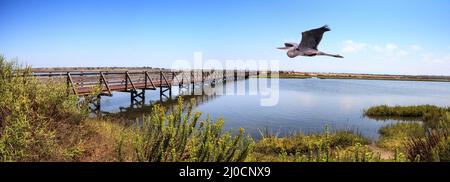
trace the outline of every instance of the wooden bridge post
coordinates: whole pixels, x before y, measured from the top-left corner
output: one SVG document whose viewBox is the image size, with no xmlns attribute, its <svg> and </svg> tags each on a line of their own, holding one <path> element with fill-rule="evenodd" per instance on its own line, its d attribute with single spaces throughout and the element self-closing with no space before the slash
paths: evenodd
<svg viewBox="0 0 450 182">
<path fill-rule="evenodd" d="M 99 75 L 99 82 L 100 90 L 101 94 L 103 90 L 103 85 L 102 81 L 103 83 L 102 77 L 102 73 L 100 70 Z"/>
<path fill-rule="evenodd" d="M 124 75 L 125 79 L 125 90 L 128 90 L 128 81 L 127 74 L 128 76 L 128 71 L 126 71 Z"/>
<path fill-rule="evenodd" d="M 69 75 L 70 77 L 70 72 L 67 72 L 66 77 L 67 77 L 66 84 L 67 87 L 66 90 L 68 96 L 70 94 L 69 90 L 70 88 L 70 79 Z"/>
<path fill-rule="evenodd" d="M 184 83 L 184 69 L 181 73 L 181 83 L 179 79 L 178 82 L 179 80 L 179 91 L 181 89 Z"/>
<path fill-rule="evenodd" d="M 222 78 L 223 83 L 226 83 L 226 76 L 227 72 L 224 68 Z"/>
<path fill-rule="evenodd" d="M 176 76 L 175 77 L 175 73 L 176 72 L 172 71 L 172 85 L 174 81 L 174 80 Z"/>
<path fill-rule="evenodd" d="M 163 80 L 162 82 L 163 79 L 162 70 L 160 70 L 160 94 L 162 97 L 163 93 Z"/>
<path fill-rule="evenodd" d="M 192 89 L 194 89 L 195 78 L 194 74 L 194 70 L 191 70 L 191 79 Z"/>
<path fill-rule="evenodd" d="M 136 99 L 136 95 L 137 93 L 136 92 L 138 91 L 132 90 L 130 92 L 130 106 L 133 107 L 134 103 L 134 102 Z"/>
<path fill-rule="evenodd" d="M 234 71 L 234 81 L 237 81 L 238 79 L 237 73 L 238 75 L 236 68 Z"/>
<path fill-rule="evenodd" d="M 173 71 L 172 72 L 172 80 L 168 82 L 170 83 L 167 83 L 169 88 L 169 96 L 171 99 L 172 95 L 172 85 L 174 81 L 175 75 Z"/>
<path fill-rule="evenodd" d="M 142 72 L 144 73 L 144 78 L 145 86 L 143 87 L 147 88 L 147 84 L 148 80 L 147 75 L 148 74 L 147 71 Z"/>
<path fill-rule="evenodd" d="M 169 98 L 173 97 L 172 96 L 172 84 L 168 81 L 164 75 L 162 70 L 160 70 L 160 96 L 162 97 L 163 95 L 167 97 L 164 93 L 165 91 L 169 91 Z M 163 85 L 163 79 L 166 84 L 166 86 Z M 166 89 L 163 88 L 165 87 Z"/>
<path fill-rule="evenodd" d="M 203 67 L 201 70 L 201 84 L 202 96 L 204 93 L 204 83 L 205 79 L 204 76 L 205 78 Z"/>
<path fill-rule="evenodd" d="M 142 106 L 146 105 L 145 104 L 145 89 L 141 89 L 141 92 L 139 92 L 136 90 L 131 90 L 130 93 L 130 106 L 133 108 L 136 104 L 136 107 L 139 103 Z M 140 101 L 137 99 L 139 96 L 140 100 Z"/>
<path fill-rule="evenodd" d="M 211 76 L 212 74 L 211 79 L 212 79 L 211 86 L 214 87 L 215 87 L 216 83 L 217 73 L 215 69 L 214 68 L 211 72 Z"/>
<path fill-rule="evenodd" d="M 204 71 L 202 68 L 201 73 L 201 81 L 203 87 L 203 85 L 205 80 L 204 77 Z"/>
</svg>

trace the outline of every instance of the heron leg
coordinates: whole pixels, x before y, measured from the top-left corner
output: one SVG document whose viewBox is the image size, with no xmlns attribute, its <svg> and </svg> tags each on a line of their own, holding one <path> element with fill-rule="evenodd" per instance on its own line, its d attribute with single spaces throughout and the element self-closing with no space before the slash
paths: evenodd
<svg viewBox="0 0 450 182">
<path fill-rule="evenodd" d="M 319 51 L 318 51 L 317 55 L 329 56 L 338 58 L 342 58 L 344 57 L 338 54 L 330 54 Z"/>
</svg>

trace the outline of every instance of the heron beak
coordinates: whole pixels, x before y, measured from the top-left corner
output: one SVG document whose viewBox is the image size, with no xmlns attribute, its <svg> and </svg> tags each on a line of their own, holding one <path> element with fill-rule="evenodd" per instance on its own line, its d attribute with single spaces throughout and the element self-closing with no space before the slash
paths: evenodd
<svg viewBox="0 0 450 182">
<path fill-rule="evenodd" d="M 279 47 L 276 49 L 285 50 L 289 48 L 286 47 Z"/>
</svg>

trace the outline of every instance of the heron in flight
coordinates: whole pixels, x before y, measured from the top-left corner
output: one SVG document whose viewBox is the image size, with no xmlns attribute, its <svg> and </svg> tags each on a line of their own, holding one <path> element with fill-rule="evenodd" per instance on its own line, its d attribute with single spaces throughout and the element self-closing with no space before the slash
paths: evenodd
<svg viewBox="0 0 450 182">
<path fill-rule="evenodd" d="M 287 50 L 287 53 L 288 57 L 293 58 L 299 56 L 308 56 L 310 57 L 319 55 L 326 56 L 330 56 L 338 58 L 343 58 L 343 56 L 336 54 L 330 54 L 322 52 L 318 50 L 318 46 L 325 32 L 330 31 L 330 28 L 326 25 L 319 28 L 310 30 L 303 32 L 302 33 L 302 38 L 299 46 L 297 43 L 284 43 L 286 47 L 280 47 L 277 49 Z"/>
</svg>

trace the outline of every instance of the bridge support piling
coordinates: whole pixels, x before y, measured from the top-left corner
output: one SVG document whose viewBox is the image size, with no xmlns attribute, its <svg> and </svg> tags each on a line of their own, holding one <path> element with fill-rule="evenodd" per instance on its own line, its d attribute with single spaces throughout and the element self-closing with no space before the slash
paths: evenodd
<svg viewBox="0 0 450 182">
<path fill-rule="evenodd" d="M 160 71 L 160 96 L 161 100 L 163 95 L 164 96 L 167 98 L 171 98 L 172 96 L 172 86 L 167 80 L 162 71 Z M 167 91 L 169 91 L 169 96 L 166 95 L 163 93 Z M 165 85 L 164 83 L 165 81 Z"/>
<path fill-rule="evenodd" d="M 195 79 L 194 70 L 191 70 L 191 84 L 193 89 L 194 89 Z"/>
<path fill-rule="evenodd" d="M 130 93 L 130 105 L 132 106 L 141 104 L 141 105 L 145 104 L 145 89 L 142 89 L 141 93 L 136 90 L 132 90 Z"/>
<path fill-rule="evenodd" d="M 227 72 L 226 70 L 223 70 L 222 82 L 225 83 L 226 83 L 226 78 L 227 74 L 226 76 Z"/>
</svg>

